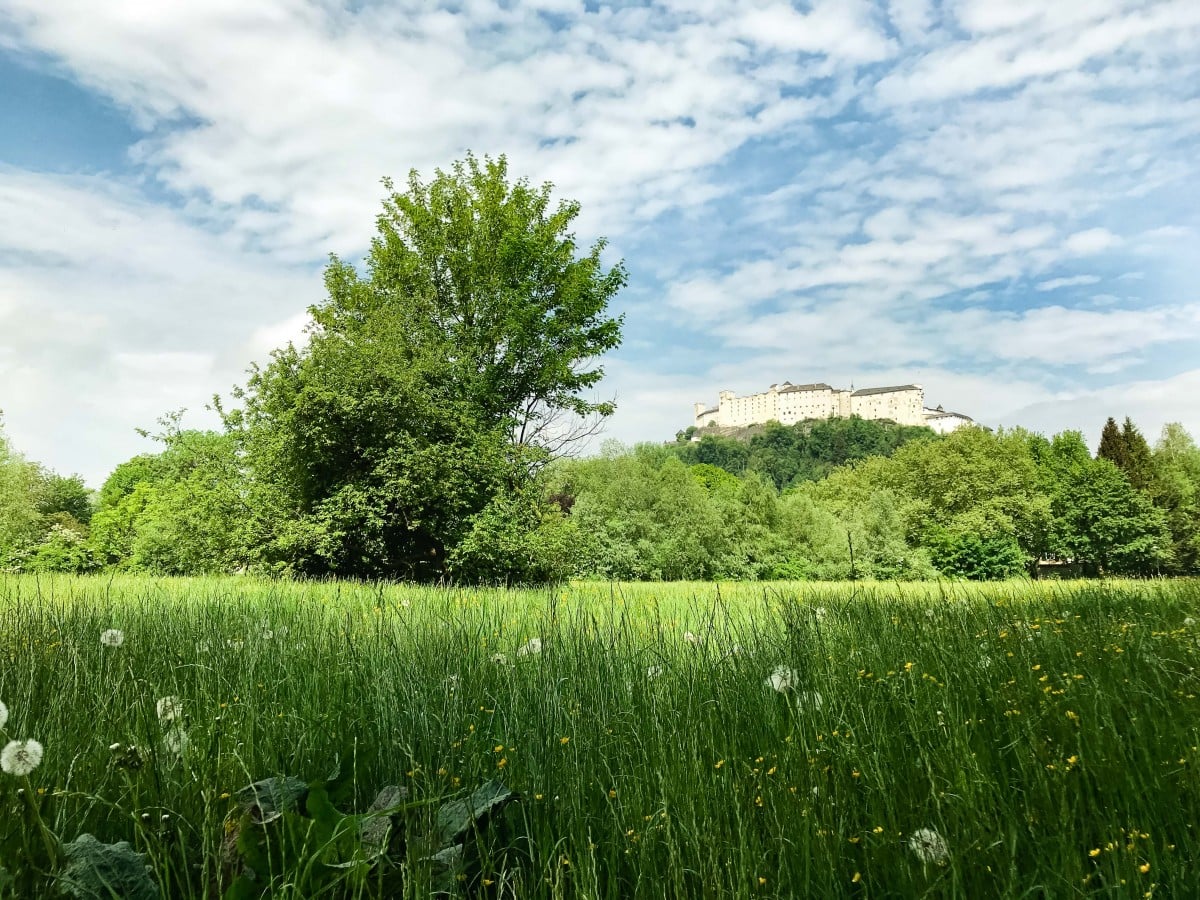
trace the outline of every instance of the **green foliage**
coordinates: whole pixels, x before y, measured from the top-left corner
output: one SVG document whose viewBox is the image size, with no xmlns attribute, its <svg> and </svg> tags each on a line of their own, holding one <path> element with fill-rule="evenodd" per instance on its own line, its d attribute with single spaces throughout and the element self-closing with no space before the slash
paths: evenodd
<svg viewBox="0 0 1200 900">
<path fill-rule="evenodd" d="M 1126 443 L 1120 428 L 1113 417 L 1109 417 L 1103 426 L 1097 453 L 1098 457 L 1110 461 L 1120 469 L 1124 471 L 1128 465 L 1128 453 Z"/>
<path fill-rule="evenodd" d="M 83 572 L 98 567 L 99 561 L 87 546 L 88 524 L 92 516 L 92 495 L 79 476 L 63 477 L 27 460 L 13 450 L 0 429 L 0 569 L 72 572 Z"/>
<path fill-rule="evenodd" d="M 595 359 L 619 343 L 621 319 L 606 316 L 607 303 L 626 281 L 623 266 L 602 267 L 603 240 L 579 256 L 570 227 L 580 208 L 570 201 L 551 207 L 551 186 L 509 181 L 506 161 L 469 158 L 425 184 L 413 171 L 404 194 L 389 188 L 363 275 L 335 257 L 326 271 L 327 300 L 311 309 L 315 325 L 305 346 L 278 350 L 267 368 L 254 371 L 226 423 L 238 434 L 248 471 L 248 542 L 260 564 L 273 571 L 377 577 L 487 579 L 549 577 L 544 561 L 505 561 L 504 555 L 535 544 L 554 545 L 553 528 L 528 500 L 537 471 L 574 435 L 569 421 L 611 415 L 613 403 L 585 401 L 580 395 L 603 377 Z"/>
<path fill-rule="evenodd" d="M 242 475 L 234 436 L 208 431 L 180 430 L 178 413 L 163 419 L 164 432 L 156 437 L 165 447 L 159 455 L 141 455 L 119 465 L 100 490 L 98 505 L 92 523 L 90 545 L 97 557 L 105 563 L 132 570 L 166 574 L 199 574 L 232 571 L 244 558 L 242 530 L 247 508 L 242 493 Z"/>
<path fill-rule="evenodd" d="M 556 506 L 542 503 L 534 492 L 516 494 L 499 492 L 480 513 L 472 517 L 469 530 L 450 552 L 447 569 L 450 575 L 458 579 L 497 584 L 521 584 L 562 581 L 574 574 L 573 556 L 580 541 L 577 522 L 564 517 Z"/>
<path fill-rule="evenodd" d="M 38 493 L 38 512 L 44 516 L 54 516 L 61 513 L 86 526 L 90 522 L 93 511 L 93 493 L 88 489 L 81 476 L 77 475 L 66 477 L 52 473 L 46 473 L 43 477 Z"/>
<path fill-rule="evenodd" d="M 1095 574 L 1126 574 L 1143 575 L 1158 574 L 1171 562 L 1170 537 L 1162 511 L 1154 508 L 1149 498 L 1132 487 L 1123 473 L 1107 459 L 1097 459 L 1070 472 L 1059 485 L 1055 495 L 1055 508 L 1060 540 L 1069 556 L 1082 562 Z"/>
<path fill-rule="evenodd" d="M 1045 539 L 1046 552 L 1056 557 L 1071 559 L 1093 574 L 1116 573 L 1146 575 L 1159 574 L 1172 563 L 1171 541 L 1163 513 L 1155 509 L 1149 496 L 1133 487 L 1123 472 L 1107 457 L 1092 458 L 1080 433 L 1064 432 L 1048 442 L 1040 438 L 1031 440 L 1031 448 L 1038 461 L 1041 484 L 1051 503 L 1052 522 Z"/>
<path fill-rule="evenodd" d="M 1125 417 L 1122 431 L 1122 440 L 1124 444 L 1126 464 L 1122 468 L 1134 488 L 1140 491 L 1146 490 L 1150 487 L 1153 475 L 1152 453 L 1145 438 L 1129 417 Z"/>
<path fill-rule="evenodd" d="M 39 468 L 12 450 L 0 431 L 0 569 L 17 566 L 30 547 L 36 543 L 42 532 L 42 517 L 38 509 L 41 474 Z"/>
<path fill-rule="evenodd" d="M 818 480 L 837 467 L 872 456 L 889 456 L 909 441 L 933 439 L 934 433 L 926 427 L 903 426 L 854 417 L 804 421 L 788 427 L 769 421 L 745 441 L 729 436 L 702 434 L 700 441 L 678 441 L 671 449 L 687 464 L 707 463 L 739 475 L 747 471 L 758 471 L 770 478 L 779 490 L 801 482 Z M 680 432 L 690 439 L 692 433 Z"/>
<path fill-rule="evenodd" d="M 1176 422 L 1165 426 L 1153 452 L 1152 465 L 1151 495 L 1156 507 L 1163 511 L 1171 538 L 1171 555 L 1177 573 L 1194 574 L 1200 572 L 1200 450 L 1187 432 Z"/>
</svg>

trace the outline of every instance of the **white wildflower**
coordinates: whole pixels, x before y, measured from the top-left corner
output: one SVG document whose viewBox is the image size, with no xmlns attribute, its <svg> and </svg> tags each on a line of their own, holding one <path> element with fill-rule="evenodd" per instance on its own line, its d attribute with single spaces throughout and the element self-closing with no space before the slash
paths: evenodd
<svg viewBox="0 0 1200 900">
<path fill-rule="evenodd" d="M 924 863 L 931 863 L 944 864 L 949 857 L 948 847 L 943 837 L 936 831 L 930 828 L 922 828 L 912 833 L 908 841 L 909 849 Z"/>
<path fill-rule="evenodd" d="M 274 632 L 272 629 L 264 627 L 261 632 L 260 636 L 262 640 L 272 640 L 274 637 Z"/>
<path fill-rule="evenodd" d="M 823 620 L 827 615 L 827 608 L 822 606 L 814 608 L 813 612 L 817 620 Z"/>
<path fill-rule="evenodd" d="M 102 646 L 112 648 L 121 647 L 125 639 L 124 632 L 118 629 L 108 629 L 103 631 L 100 637 L 100 642 Z"/>
<path fill-rule="evenodd" d="M 690 631 L 685 631 L 683 638 L 685 642 L 698 647 L 703 646 L 705 641 L 705 638 Z"/>
<path fill-rule="evenodd" d="M 3 702 L 0 702 L 0 729 L 3 729 L 8 720 L 9 714 L 7 707 Z"/>
<path fill-rule="evenodd" d="M 121 748 L 120 742 L 115 742 L 109 745 L 109 751 L 115 753 L 120 752 Z"/>
<path fill-rule="evenodd" d="M 159 722 L 165 725 L 183 716 L 183 702 L 179 697 L 173 696 L 169 696 L 161 698 L 157 702 L 156 709 Z"/>
<path fill-rule="evenodd" d="M 645 672 L 648 679 L 654 679 L 663 674 L 663 667 L 660 665 L 650 665 Z"/>
<path fill-rule="evenodd" d="M 777 692 L 784 693 L 795 689 L 798 680 L 798 676 L 794 669 L 781 665 L 776 667 L 766 680 L 765 684 Z"/>
<path fill-rule="evenodd" d="M 411 601 L 407 598 L 405 598 L 400 601 L 400 606 L 404 608 L 411 608 Z"/>
<path fill-rule="evenodd" d="M 529 655 L 539 655 L 542 651 L 542 641 L 538 636 L 530 639 L 527 643 L 517 650 L 517 657 Z"/>
<path fill-rule="evenodd" d="M 19 777 L 26 776 L 39 765 L 43 757 L 43 747 L 38 741 L 31 739 L 23 741 L 11 741 L 0 752 L 0 767 L 5 773 Z"/>
<path fill-rule="evenodd" d="M 170 753 L 181 756 L 185 753 L 190 743 L 190 740 L 184 728 L 180 725 L 173 725 L 165 734 L 163 740 L 163 747 Z"/>
<path fill-rule="evenodd" d="M 1192 627 L 1196 625 L 1197 620 L 1193 617 L 1189 616 L 1183 620 L 1183 625 L 1186 627 Z"/>
</svg>

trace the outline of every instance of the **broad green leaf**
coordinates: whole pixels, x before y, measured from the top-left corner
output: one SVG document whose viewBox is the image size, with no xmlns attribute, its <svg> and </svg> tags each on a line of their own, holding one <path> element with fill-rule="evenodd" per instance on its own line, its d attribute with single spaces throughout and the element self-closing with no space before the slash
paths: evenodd
<svg viewBox="0 0 1200 900">
<path fill-rule="evenodd" d="M 72 842 L 64 844 L 62 848 L 66 864 L 59 878 L 60 891 L 80 900 L 110 900 L 115 897 L 124 900 L 156 900 L 160 896 L 144 854 L 135 853 L 129 843 L 103 844 L 90 834 L 84 834 Z"/>
</svg>

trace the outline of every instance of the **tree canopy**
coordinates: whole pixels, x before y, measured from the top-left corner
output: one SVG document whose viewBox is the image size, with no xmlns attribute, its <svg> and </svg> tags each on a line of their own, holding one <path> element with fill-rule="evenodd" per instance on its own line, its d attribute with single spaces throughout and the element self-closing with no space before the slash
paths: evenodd
<svg viewBox="0 0 1200 900">
<path fill-rule="evenodd" d="M 608 304 L 627 279 L 622 265 L 602 265 L 603 239 L 580 254 L 570 228 L 580 209 L 573 201 L 551 202 L 552 187 L 509 178 L 506 161 L 469 157 L 426 183 L 413 171 L 403 193 L 385 181 L 388 192 L 363 272 L 334 257 L 326 272 L 327 299 L 310 310 L 315 324 L 304 346 L 281 349 L 236 395 L 243 405 L 225 419 L 241 442 L 248 471 L 251 541 L 261 562 L 286 570 L 374 577 L 503 577 L 482 537 L 503 533 L 482 525 L 500 509 L 523 508 L 521 519 L 538 528 L 541 499 L 529 488 L 540 467 L 587 427 L 587 419 L 611 415 L 615 404 L 584 397 L 604 375 L 598 358 L 620 341 L 621 318 L 608 315 Z M 529 566 L 518 558 L 511 576 L 521 578 Z M 489 560 L 482 573 L 472 570 L 475 559 Z"/>
</svg>

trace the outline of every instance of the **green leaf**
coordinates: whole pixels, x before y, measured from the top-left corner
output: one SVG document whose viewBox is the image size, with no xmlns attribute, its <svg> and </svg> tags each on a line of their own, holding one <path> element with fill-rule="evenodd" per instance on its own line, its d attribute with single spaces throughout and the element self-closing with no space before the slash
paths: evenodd
<svg viewBox="0 0 1200 900">
<path fill-rule="evenodd" d="M 126 900 L 157 900 L 159 893 L 144 854 L 135 853 L 129 843 L 103 844 L 90 834 L 83 834 L 74 841 L 62 846 L 66 864 L 59 878 L 59 888 L 65 893 L 81 900 L 110 900 L 117 897 Z"/>
<path fill-rule="evenodd" d="M 256 824 L 266 824 L 276 820 L 285 812 L 298 811 L 309 793 L 309 786 L 298 778 L 290 776 L 283 776 L 264 779 L 238 790 L 235 795 L 235 800 Z"/>
<path fill-rule="evenodd" d="M 490 780 L 473 792 L 469 797 L 444 804 L 437 812 L 437 830 L 440 841 L 443 845 L 457 843 L 466 836 L 474 824 L 484 824 L 491 812 L 516 798 L 515 794 L 498 781 Z"/>
<path fill-rule="evenodd" d="M 361 817 L 360 837 L 368 858 L 377 857 L 387 849 L 393 824 L 392 817 L 389 812 L 402 804 L 407 798 L 409 793 L 406 788 L 394 785 L 387 785 L 379 792 L 365 815 Z"/>
</svg>

